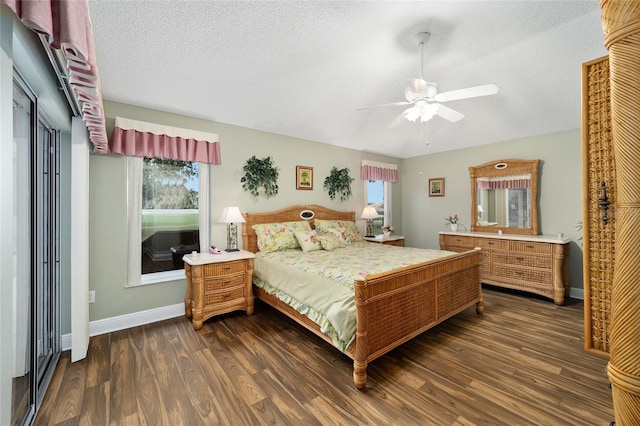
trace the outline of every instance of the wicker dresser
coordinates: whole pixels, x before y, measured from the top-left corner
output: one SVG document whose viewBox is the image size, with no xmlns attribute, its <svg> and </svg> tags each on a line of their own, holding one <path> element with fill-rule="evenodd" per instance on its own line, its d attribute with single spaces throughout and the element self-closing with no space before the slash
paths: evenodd
<svg viewBox="0 0 640 426">
<path fill-rule="evenodd" d="M 218 255 L 203 253 L 196 255 L 185 255 L 183 259 L 185 263 L 185 272 L 187 283 L 185 302 L 185 316 L 192 319 L 193 327 L 197 330 L 202 328 L 204 321 L 213 316 L 237 310 L 244 310 L 249 315 L 253 314 L 254 307 L 252 289 L 252 282 L 254 254 L 246 251 L 239 251 L 235 252 L 224 252 Z"/>
<path fill-rule="evenodd" d="M 536 236 L 505 234 L 501 235 L 488 233 L 468 232 L 440 232 L 439 236 L 441 249 L 458 252 L 466 251 L 479 246 L 482 250 L 482 256 L 481 279 L 483 283 L 535 293 L 553 299 L 557 305 L 564 305 L 565 298 L 569 296 L 570 285 L 568 270 L 568 260 L 570 239 L 547 236 Z"/>
</svg>

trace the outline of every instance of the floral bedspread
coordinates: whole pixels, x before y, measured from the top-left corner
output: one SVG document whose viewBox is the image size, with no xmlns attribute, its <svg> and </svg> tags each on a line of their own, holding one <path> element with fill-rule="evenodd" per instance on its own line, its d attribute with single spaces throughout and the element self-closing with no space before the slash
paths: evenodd
<svg viewBox="0 0 640 426">
<path fill-rule="evenodd" d="M 254 284 L 264 289 L 309 318 L 320 326 L 322 332 L 330 336 L 335 346 L 344 352 L 355 337 L 356 321 L 355 317 L 354 284 L 355 278 L 380 273 L 453 254 L 447 251 L 401 247 L 365 242 L 356 242 L 346 247 L 330 251 L 322 250 L 305 253 L 299 249 L 257 254 L 254 265 Z"/>
</svg>

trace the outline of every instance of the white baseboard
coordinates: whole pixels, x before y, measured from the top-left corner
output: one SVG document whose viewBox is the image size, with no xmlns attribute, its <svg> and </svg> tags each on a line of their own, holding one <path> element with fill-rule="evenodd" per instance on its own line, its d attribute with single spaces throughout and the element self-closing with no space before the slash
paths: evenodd
<svg viewBox="0 0 640 426">
<path fill-rule="evenodd" d="M 576 299 L 584 300 L 584 290 L 581 288 L 577 288 L 571 287 L 570 290 L 570 297 Z"/>
<path fill-rule="evenodd" d="M 89 332 L 90 336 L 94 336 L 151 323 L 184 315 L 184 303 L 172 305 L 104 319 L 91 321 L 89 325 Z M 61 336 L 61 350 L 67 350 L 71 349 L 71 334 L 66 334 Z"/>
</svg>

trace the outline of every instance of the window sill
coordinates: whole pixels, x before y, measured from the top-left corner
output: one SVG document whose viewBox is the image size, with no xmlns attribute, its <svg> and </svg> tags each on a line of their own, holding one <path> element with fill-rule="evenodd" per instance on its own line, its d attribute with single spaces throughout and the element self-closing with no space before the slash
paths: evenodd
<svg viewBox="0 0 640 426">
<path fill-rule="evenodd" d="M 136 285 L 129 285 L 129 287 L 134 287 L 174 281 L 186 279 L 184 269 L 178 269 L 180 270 L 167 271 L 163 272 L 151 273 L 141 275 L 140 284 Z"/>
</svg>

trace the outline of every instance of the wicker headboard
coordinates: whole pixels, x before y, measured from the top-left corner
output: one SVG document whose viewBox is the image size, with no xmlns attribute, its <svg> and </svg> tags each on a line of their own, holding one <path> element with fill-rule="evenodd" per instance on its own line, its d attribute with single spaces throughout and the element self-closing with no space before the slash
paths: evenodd
<svg viewBox="0 0 640 426">
<path fill-rule="evenodd" d="M 242 227 L 242 235 L 243 249 L 255 253 L 259 251 L 257 244 L 257 237 L 252 225 L 257 224 L 306 220 L 310 220 L 311 218 L 305 218 L 300 216 L 303 211 L 310 211 L 314 213 L 313 219 L 334 220 L 342 220 L 355 221 L 355 211 L 337 211 L 318 205 L 294 205 L 277 211 L 257 213 L 249 213 L 243 212 L 242 214 L 246 222 Z M 310 221 L 312 228 L 314 221 Z"/>
</svg>

